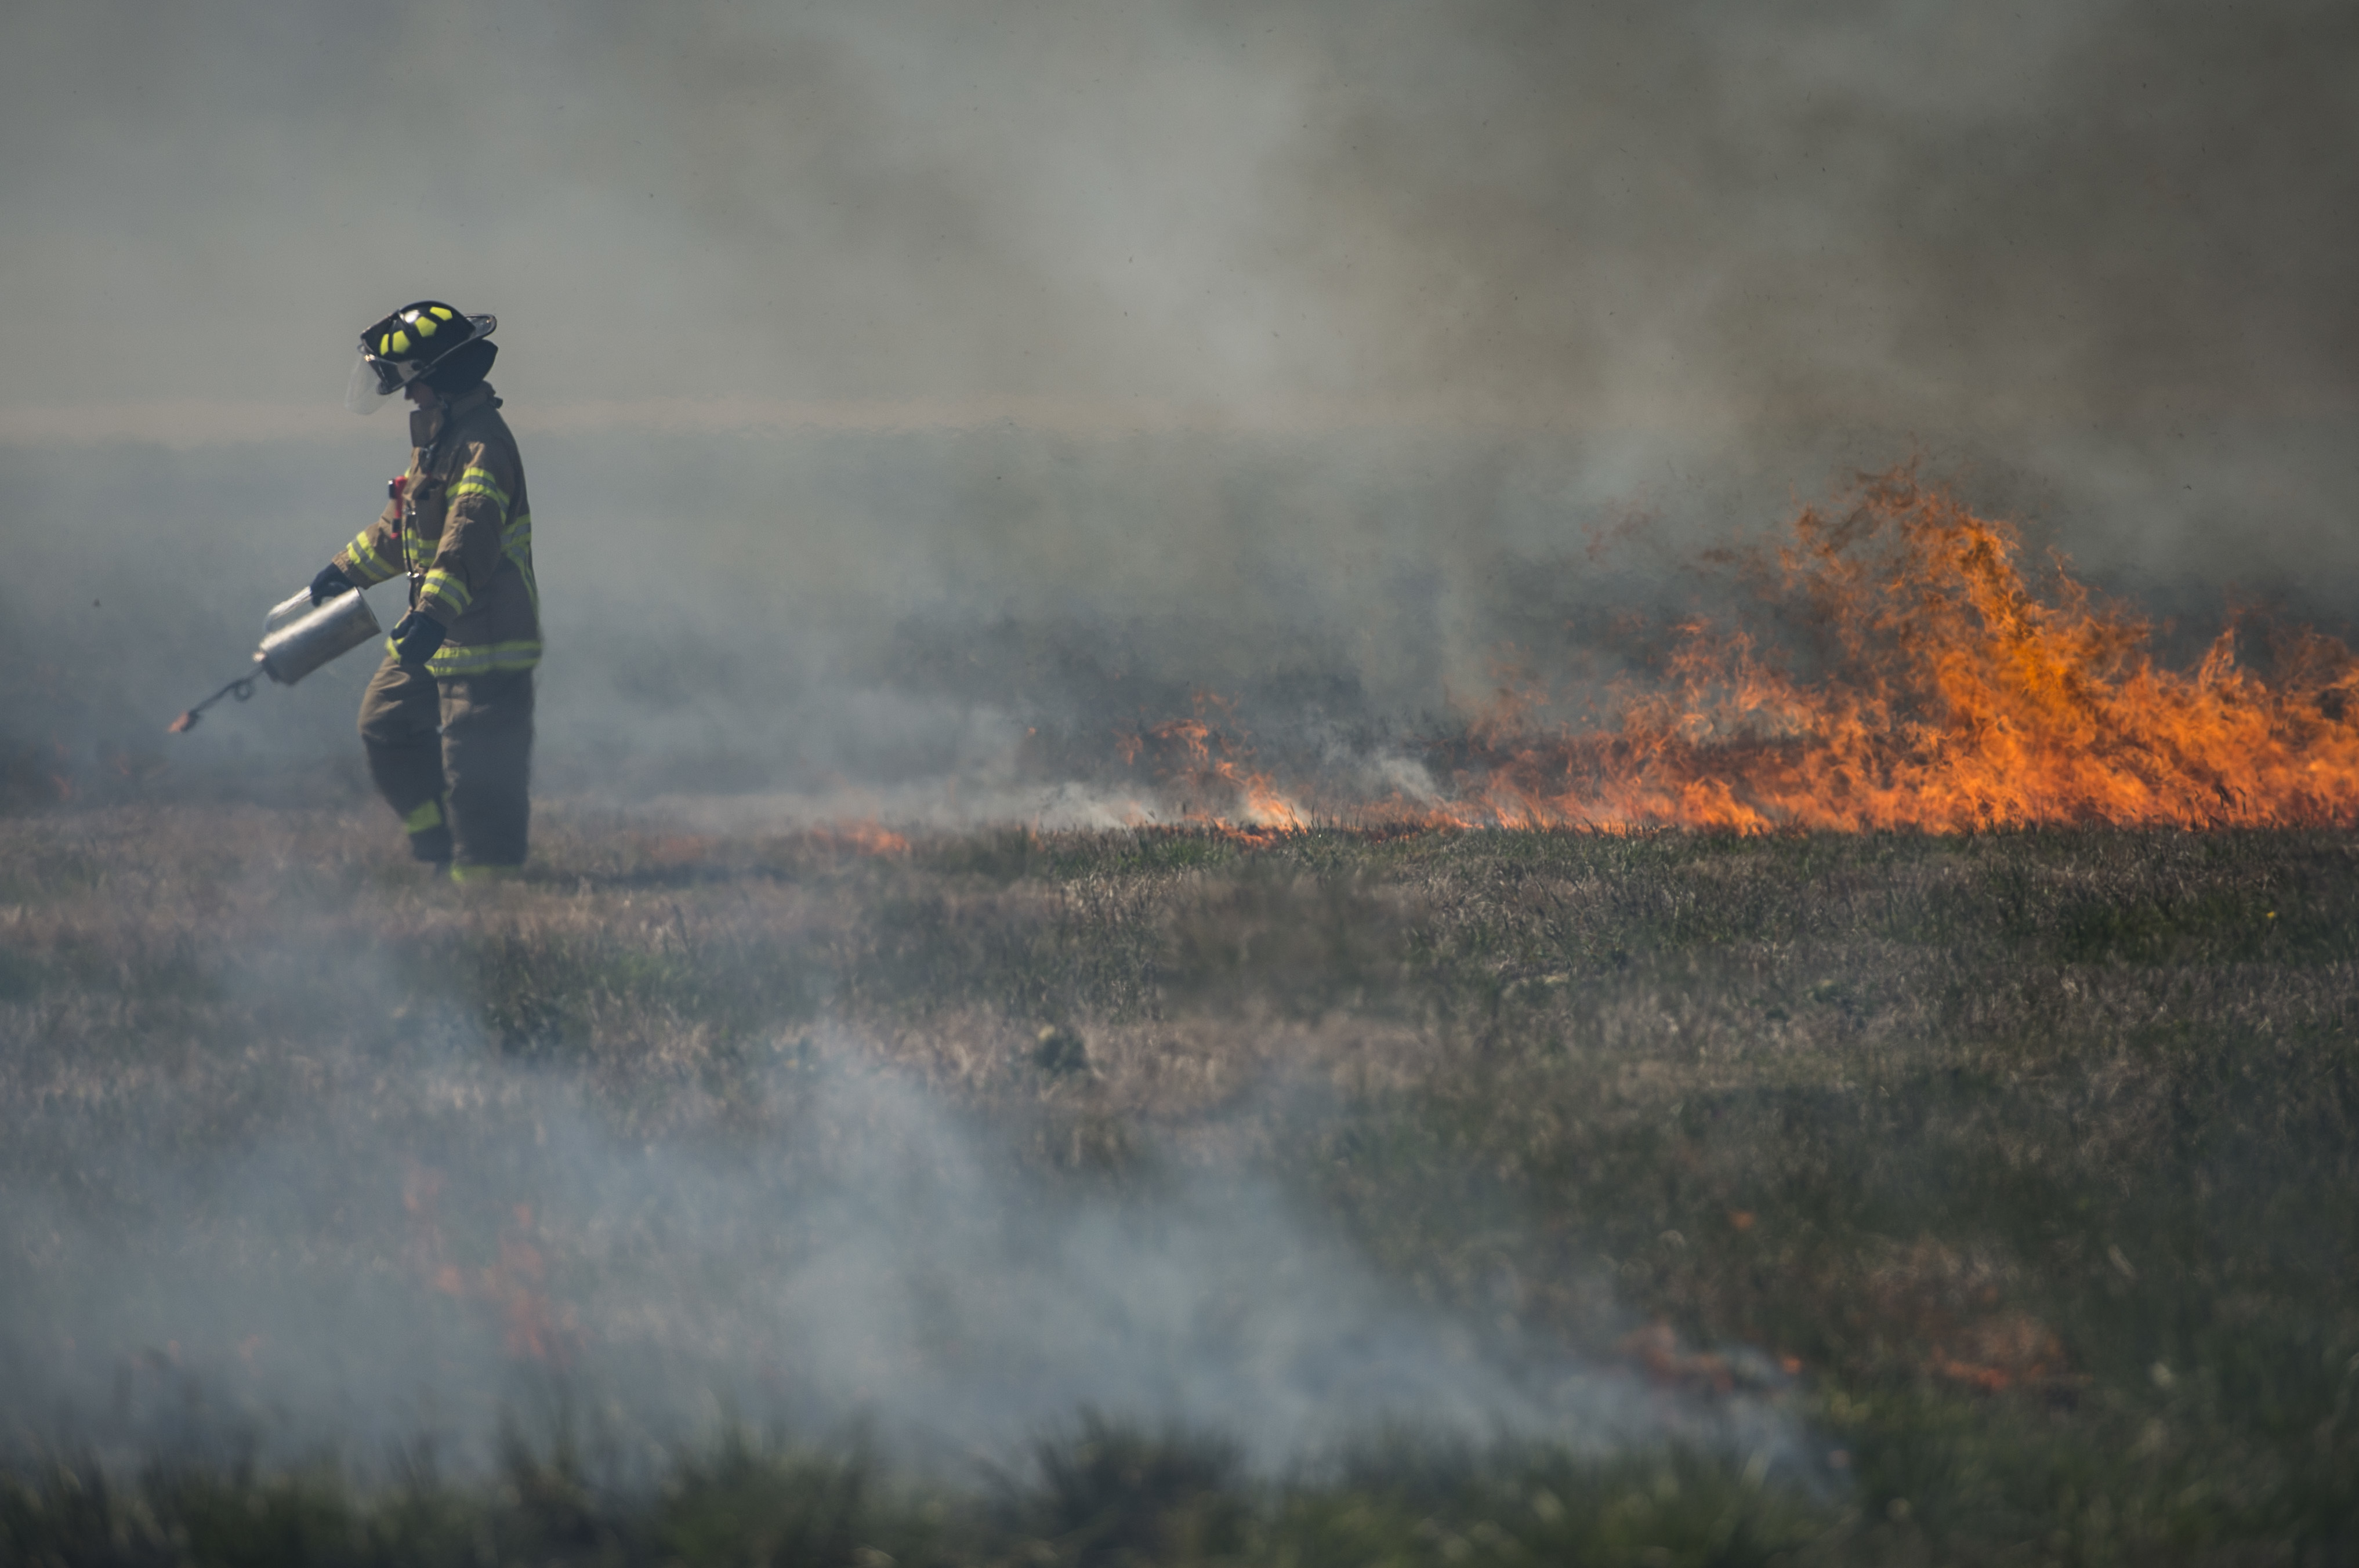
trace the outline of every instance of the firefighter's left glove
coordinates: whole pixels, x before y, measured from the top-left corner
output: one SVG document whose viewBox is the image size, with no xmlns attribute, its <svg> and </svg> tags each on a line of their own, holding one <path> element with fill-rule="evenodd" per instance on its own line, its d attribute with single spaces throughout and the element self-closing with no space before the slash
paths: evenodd
<svg viewBox="0 0 2359 1568">
<path fill-rule="evenodd" d="M 331 598 L 353 589 L 356 586 L 332 562 L 321 570 L 310 582 L 309 589 L 311 601 L 315 606 Z"/>
<path fill-rule="evenodd" d="M 403 617 L 390 633 L 398 663 L 407 667 L 423 667 L 444 643 L 447 633 L 440 622 L 418 611 L 412 611 Z"/>
</svg>

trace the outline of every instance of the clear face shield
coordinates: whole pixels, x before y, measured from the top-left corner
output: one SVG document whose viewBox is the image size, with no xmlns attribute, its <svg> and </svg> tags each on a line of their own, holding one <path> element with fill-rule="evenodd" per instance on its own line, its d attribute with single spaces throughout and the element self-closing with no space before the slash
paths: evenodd
<svg viewBox="0 0 2359 1568">
<path fill-rule="evenodd" d="M 353 365 L 344 395 L 344 406 L 350 413 L 364 416 L 373 414 L 391 401 L 404 383 L 393 367 L 364 353 L 358 356 Z"/>
</svg>

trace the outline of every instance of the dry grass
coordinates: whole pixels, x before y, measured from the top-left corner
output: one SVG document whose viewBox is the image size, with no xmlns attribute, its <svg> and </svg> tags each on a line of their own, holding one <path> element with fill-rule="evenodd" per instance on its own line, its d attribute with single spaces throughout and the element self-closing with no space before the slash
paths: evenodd
<svg viewBox="0 0 2359 1568">
<path fill-rule="evenodd" d="M 985 1122 L 1048 1183 L 1118 1181 L 1145 1160 L 1256 1167 L 1333 1218 L 1382 1270 L 1445 1309 L 1589 1348 L 1703 1392 L 1754 1375 L 1740 1349 L 1788 1365 L 1839 1492 L 1745 1549 L 1625 1528 L 1656 1473 L 1532 1476 L 1544 1458 L 1467 1465 L 1424 1502 L 1406 1465 L 1252 1504 L 1215 1475 L 1170 1509 L 1200 1535 L 1122 1535 L 1140 1559 L 1280 1554 L 1513 1562 L 1547 1541 L 1625 1560 L 1736 1560 L 1783 1545 L 1821 1560 L 2327 1562 L 2359 1545 L 2359 842 L 2343 834 L 2030 834 L 1974 838 L 1306 835 L 1258 851 L 1209 834 L 976 835 L 870 856 L 830 838 L 681 838 L 557 813 L 522 883 L 462 895 L 395 861 L 374 816 L 160 810 L 0 819 L 0 1111 L 15 1132 L 0 1182 L 48 1190 L 67 1153 L 116 1135 L 235 1142 L 297 1120 L 428 1033 L 451 1045 L 451 1094 L 489 1093 L 475 1068 L 526 1062 L 561 1076 L 633 1139 L 765 1137 L 788 1123 L 775 1070 L 799 1051 L 848 1052 L 920 1078 Z M 1576 1539 L 1528 1498 L 1549 1489 L 1590 1509 Z M 740 1454 L 725 1492 L 787 1462 Z M 973 1537 L 1047 1530 L 1003 1511 Z"/>
</svg>

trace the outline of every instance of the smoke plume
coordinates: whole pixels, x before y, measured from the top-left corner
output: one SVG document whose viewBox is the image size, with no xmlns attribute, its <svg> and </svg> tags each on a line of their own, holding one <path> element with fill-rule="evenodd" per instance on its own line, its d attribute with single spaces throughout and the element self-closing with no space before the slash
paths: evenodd
<svg viewBox="0 0 2359 1568">
<path fill-rule="evenodd" d="M 0 1250 L 16 1280 L 0 1312 L 0 1444 L 27 1448 L 65 1440 L 136 1455 L 246 1444 L 279 1458 L 332 1449 L 363 1470 L 420 1444 L 462 1470 L 483 1465 L 502 1421 L 531 1425 L 570 1407 L 625 1454 L 703 1439 L 724 1419 L 813 1433 L 865 1430 L 904 1463 L 951 1469 L 1008 1459 L 1080 1409 L 1232 1435 L 1266 1468 L 1318 1461 L 1389 1422 L 1429 1438 L 1538 1437 L 1592 1453 L 1675 1439 L 1792 1461 L 1790 1416 L 1750 1398 L 1692 1401 L 1621 1367 L 1436 1314 L 1377 1275 L 1267 1180 L 1183 1159 L 1124 1184 L 1060 1188 L 1023 1173 L 1009 1143 L 968 1123 L 919 1088 L 859 1066 L 856 1042 L 781 1044 L 765 1077 L 766 1124 L 753 1131 L 712 1106 L 652 1136 L 631 1136 L 573 1080 L 503 1065 L 463 1032 L 414 1027 L 400 1048 L 326 1044 L 273 1069 L 277 1105 L 238 1104 L 239 1095 L 106 1095 L 107 1138 L 58 1099 L 21 1119 L 0 1188 Z"/>
<path fill-rule="evenodd" d="M 1506 647 L 1563 666 L 1602 657 L 1618 611 L 1690 605 L 1673 563 L 1821 493 L 1845 471 L 1920 455 L 1972 504 L 2071 551 L 2086 577 L 2202 632 L 2232 591 L 2340 632 L 2355 567 L 2347 514 L 2359 324 L 2343 276 L 2359 225 L 2349 14 L 2329 5 L 2062 5 L 2008 18 L 1897 4 L 1554 5 L 822 5 L 226 7 L 190 16 L 109 5 L 20 5 L 0 26 L 2 266 L 25 306 L 0 320 L 0 504 L 16 564 L 0 588 L 10 799 L 202 791 L 311 797 L 358 787 L 345 722 L 364 659 L 164 748 L 154 729 L 244 660 L 260 613 L 352 535 L 404 454 L 396 426 L 351 423 L 333 400 L 356 325 L 423 293 L 502 315 L 500 377 L 532 477 L 551 648 L 541 725 L 545 787 L 621 797 L 878 788 L 916 779 L 1058 784 L 1125 723 L 1220 691 L 1264 734 L 1315 752 L 1446 721 Z"/>
</svg>

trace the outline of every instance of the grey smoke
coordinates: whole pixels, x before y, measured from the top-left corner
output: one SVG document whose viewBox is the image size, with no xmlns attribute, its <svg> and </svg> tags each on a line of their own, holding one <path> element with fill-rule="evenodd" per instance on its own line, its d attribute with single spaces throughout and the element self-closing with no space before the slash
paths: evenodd
<svg viewBox="0 0 2359 1568">
<path fill-rule="evenodd" d="M 307 401 L 372 303 L 427 286 L 509 312 L 510 374 L 529 400 L 713 392 L 819 397 L 1133 396 L 1229 405 L 1333 395 L 1437 410 L 1541 405 L 1575 420 L 1651 416 L 1720 428 L 1885 419 L 1931 429 L 2010 417 L 2086 425 L 2144 410 L 2187 417 L 2349 409 L 2359 323 L 2343 273 L 2359 238 L 2348 78 L 2359 22 L 2321 0 L 2237 6 L 2088 0 L 2005 13 L 1885 0 L 1464 5 L 1038 0 L 981 11 L 952 4 L 581 6 L 527 4 L 211 7 L 202 17 L 110 5 L 16 6 L 5 25 L 5 273 L 31 301 L 0 326 L 17 404 L 168 395 Z M 240 351 L 172 356 L 223 332 Z"/>
<path fill-rule="evenodd" d="M 1614 611 L 1690 603 L 1673 564 L 1867 468 L 1913 455 L 2198 636 L 2232 592 L 2343 631 L 2359 563 L 2347 503 L 2359 481 L 2359 314 L 2345 278 L 2359 239 L 2359 106 L 2343 88 L 2359 31 L 2347 6 L 2074 2 L 2011 14 L 1911 4 L 1037 4 L 224 6 L 198 15 L 109 5 L 23 5 L 0 20 L 0 265 L 20 307 L 0 315 L 0 522 L 13 552 L 0 597 L 11 798 L 40 798 L 55 773 L 81 794 L 353 789 L 351 669 L 162 750 L 152 730 L 243 659 L 254 620 L 367 518 L 403 438 L 333 407 L 355 324 L 423 292 L 503 315 L 500 374 L 532 475 L 552 643 L 542 721 L 545 785 L 614 798 L 879 787 L 924 777 L 1057 786 L 1100 765 L 1111 730 L 1221 690 L 1270 745 L 1313 756 L 1442 726 L 1509 645 L 1569 683 L 1613 672 L 1597 645 Z M 1591 534 L 1636 515 L 1636 549 L 1595 561 Z"/>
<path fill-rule="evenodd" d="M 568 1397 L 628 1454 L 705 1436 L 728 1418 L 815 1435 L 864 1427 L 900 1462 L 950 1469 L 1013 1457 L 1084 1407 L 1157 1426 L 1172 1421 L 1236 1437 L 1263 1467 L 1315 1462 L 1387 1422 L 1431 1438 L 1538 1437 L 1592 1453 L 1678 1439 L 1791 1462 L 1796 1433 L 1788 1412 L 1755 1397 L 1703 1402 L 1649 1386 L 1626 1368 L 1440 1314 L 1379 1278 L 1275 1185 L 1249 1172 L 1181 1163 L 1114 1185 L 1050 1184 L 1023 1174 L 1007 1142 L 964 1121 L 917 1087 L 858 1067 L 856 1042 L 783 1050 L 764 1088 L 776 1120 L 758 1135 L 697 1115 L 655 1137 L 633 1136 L 569 1081 L 500 1064 L 478 1044 L 423 1028 L 393 1051 L 329 1045 L 276 1068 L 280 1103 L 243 1133 L 223 1139 L 187 1097 L 132 1097 L 142 1136 L 98 1141 L 62 1095 L 24 1112 L 0 1184 L 0 1251 L 13 1281 L 0 1302 L 0 1449 L 82 1441 L 108 1454 L 251 1441 L 276 1456 L 332 1449 L 364 1470 L 421 1440 L 462 1469 L 483 1465 L 503 1418 L 532 1424 Z"/>
<path fill-rule="evenodd" d="M 1614 673 L 1599 631 L 1620 608 L 1687 605 L 1691 549 L 1775 519 L 1842 470 L 1922 454 L 1980 506 L 2025 517 L 2104 581 L 2194 624 L 2233 587 L 2342 630 L 2359 575 L 2359 302 L 2348 282 L 2359 242 L 2359 14 L 2347 5 L 2071 0 L 2017 10 L 1917 4 L 1103 4 L 143 5 L 26 0 L 0 14 L 0 800 L 356 795 L 358 657 L 166 741 L 162 723 L 243 665 L 262 614 L 374 513 L 404 438 L 336 408 L 353 332 L 391 305 L 429 294 L 502 315 L 499 373 L 531 476 L 552 653 L 542 680 L 542 786 L 730 827 L 835 814 L 1100 821 L 1123 797 L 1103 766 L 1113 733 L 1223 691 L 1270 753 L 1396 773 L 1509 645 L 1571 680 Z M 142 1433 L 178 1365 L 258 1418 L 353 1441 L 436 1425 L 475 1435 L 513 1373 L 495 1309 L 420 1274 L 404 1184 L 436 1174 L 452 1254 L 480 1271 L 521 1202 L 582 1333 L 580 1369 L 657 1430 L 703 1418 L 705 1395 L 823 1421 L 874 1408 L 915 1444 L 995 1442 L 1080 1398 L 1235 1424 L 1268 1454 L 1319 1441 L 1325 1414 L 1405 1401 L 1440 1420 L 1627 1438 L 1680 1419 L 1578 1359 L 1516 1361 L 1404 1304 L 1252 1182 L 1180 1175 L 1156 1199 L 1039 1213 L 988 1145 L 908 1088 L 850 1076 L 788 1086 L 875 1141 L 809 1151 L 622 1140 L 553 1085 L 460 1046 L 373 1062 L 330 1054 L 315 1111 L 234 1152 L 181 1149 L 174 1119 L 84 1126 L 62 1100 L 11 1134 L 0 1242 L 35 1264 L 0 1294 L 10 1409 Z M 1636 519 L 1619 554 L 1592 557 L 1591 535 Z"/>
</svg>

